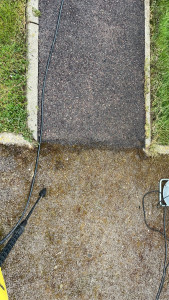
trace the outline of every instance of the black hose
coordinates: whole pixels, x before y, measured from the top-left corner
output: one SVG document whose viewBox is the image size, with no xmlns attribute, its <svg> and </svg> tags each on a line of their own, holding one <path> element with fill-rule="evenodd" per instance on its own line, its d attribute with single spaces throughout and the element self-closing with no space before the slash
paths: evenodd
<svg viewBox="0 0 169 300">
<path fill-rule="evenodd" d="M 40 129 L 40 133 L 38 146 L 36 160 L 34 172 L 34 174 L 31 182 L 30 189 L 27 201 L 24 209 L 21 216 L 16 224 L 2 240 L 0 240 L 0 245 L 2 245 L 8 239 L 9 239 L 16 229 L 23 219 L 29 205 L 35 182 L 38 167 L 40 152 L 41 147 L 43 130 L 44 112 L 44 101 L 45 91 L 47 76 L 51 60 L 52 55 L 56 41 L 56 38 L 58 33 L 60 22 L 61 16 L 64 0 L 61 0 L 59 11 L 57 19 L 55 31 L 53 39 L 46 66 L 45 73 L 43 81 L 42 93 L 41 98 L 41 110 Z"/>
</svg>

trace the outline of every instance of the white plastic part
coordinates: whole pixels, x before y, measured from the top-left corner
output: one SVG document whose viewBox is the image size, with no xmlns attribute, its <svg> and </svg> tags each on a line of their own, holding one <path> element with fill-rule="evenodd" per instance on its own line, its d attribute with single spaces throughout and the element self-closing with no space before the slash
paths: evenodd
<svg viewBox="0 0 169 300">
<path fill-rule="evenodd" d="M 169 206 L 169 181 L 167 181 L 164 186 L 163 191 L 163 198 L 167 206 Z"/>
<path fill-rule="evenodd" d="M 169 206 L 169 179 L 161 179 L 159 185 L 159 192 L 160 190 L 159 197 L 159 201 L 161 206 Z"/>
</svg>

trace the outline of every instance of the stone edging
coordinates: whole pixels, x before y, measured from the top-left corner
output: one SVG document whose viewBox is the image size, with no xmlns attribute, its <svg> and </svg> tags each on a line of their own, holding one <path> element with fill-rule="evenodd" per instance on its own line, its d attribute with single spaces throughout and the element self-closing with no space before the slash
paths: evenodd
<svg viewBox="0 0 169 300">
<path fill-rule="evenodd" d="M 151 155 L 156 153 L 163 154 L 169 154 L 169 146 L 164 146 L 156 144 L 153 144 L 152 138 L 151 123 L 151 103 L 150 82 L 150 0 L 145 0 L 145 51 L 145 83 L 144 87 L 145 103 L 146 121 L 145 119 L 145 150 L 148 155 Z"/>
<path fill-rule="evenodd" d="M 37 141 L 37 123 L 38 101 L 38 40 L 39 20 L 36 14 L 36 11 L 38 11 L 38 0 L 29 0 L 27 4 L 26 20 L 27 26 L 27 57 L 28 61 L 27 84 L 27 100 L 28 122 L 28 126 L 30 130 L 31 130 L 33 134 L 33 138 Z"/>
<path fill-rule="evenodd" d="M 3 132 L 4 133 L 0 133 L 0 144 L 7 145 L 11 145 L 24 146 L 29 148 L 33 148 L 35 146 L 34 143 L 31 143 L 25 140 L 22 135 L 18 134 Z"/>
<path fill-rule="evenodd" d="M 145 73 L 144 94 L 145 98 L 145 114 L 146 112 L 145 119 L 145 149 L 147 152 L 151 144 L 151 126 L 150 109 L 151 105 L 150 98 L 150 0 L 145 0 L 145 65 L 144 69 Z"/>
</svg>

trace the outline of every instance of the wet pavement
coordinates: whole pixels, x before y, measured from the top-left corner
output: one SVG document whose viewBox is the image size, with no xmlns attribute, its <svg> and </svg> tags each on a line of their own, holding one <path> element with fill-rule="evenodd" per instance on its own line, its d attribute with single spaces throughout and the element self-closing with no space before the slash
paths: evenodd
<svg viewBox="0 0 169 300">
<path fill-rule="evenodd" d="M 144 140 L 145 111 L 144 104 L 144 24 L 144 1 L 140 0 L 82 1 L 71 1 L 64 2 L 59 32 L 54 50 L 48 75 L 45 98 L 44 119 L 44 130 L 43 141 L 47 141 L 72 145 L 103 145 L 121 148 L 144 148 Z M 39 7 L 41 14 L 39 21 L 39 98 L 40 100 L 42 84 L 47 60 L 55 29 L 60 0 L 39 0 Z"/>
<path fill-rule="evenodd" d="M 158 180 L 169 176 L 169 157 L 161 156 L 154 158 L 147 158 L 141 150 L 127 150 L 85 149 L 78 147 L 64 147 L 44 144 L 42 150 L 38 174 L 31 204 L 35 201 L 41 188 L 47 187 L 47 197 L 40 202 L 25 231 L 8 258 L 2 268 L 9 294 L 9 300 L 33 300 L 38 299 L 99 300 L 116 300 L 154 299 L 161 279 L 164 256 L 164 241 L 157 233 L 149 232 L 144 224 L 141 203 L 143 194 L 149 190 L 158 188 Z M 14 147 L 0 146 L 0 177 L 1 188 L 0 192 L 1 216 L 0 231 L 1 235 L 7 232 L 16 221 L 20 215 L 29 191 L 29 185 L 33 174 L 34 162 L 37 151 Z M 146 204 L 147 216 L 151 225 L 162 229 L 162 210 L 156 208 L 158 197 L 154 195 L 147 199 Z M 169 299 L 169 279 L 168 271 L 161 299 L 165 300 Z M 169 225 L 167 212 L 167 233 Z"/>
</svg>

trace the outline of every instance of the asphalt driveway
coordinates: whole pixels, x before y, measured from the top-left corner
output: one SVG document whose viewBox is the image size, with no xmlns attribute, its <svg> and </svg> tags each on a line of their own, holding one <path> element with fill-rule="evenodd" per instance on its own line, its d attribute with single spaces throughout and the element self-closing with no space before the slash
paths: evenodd
<svg viewBox="0 0 169 300">
<path fill-rule="evenodd" d="M 111 147 L 140 148 L 144 147 L 144 125 L 145 121 L 144 100 L 144 0 L 115 0 L 107 1 L 99 0 L 65 1 L 61 21 L 60 28 L 49 71 L 45 99 L 44 122 L 44 130 L 43 141 L 50 141 L 61 144 L 99 145 L 105 145 Z M 42 82 L 48 54 L 54 33 L 60 1 L 56 0 L 39 0 L 41 14 L 39 32 L 39 98 L 41 94 Z"/>
</svg>

